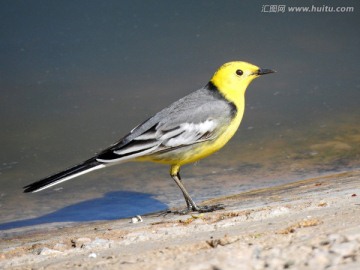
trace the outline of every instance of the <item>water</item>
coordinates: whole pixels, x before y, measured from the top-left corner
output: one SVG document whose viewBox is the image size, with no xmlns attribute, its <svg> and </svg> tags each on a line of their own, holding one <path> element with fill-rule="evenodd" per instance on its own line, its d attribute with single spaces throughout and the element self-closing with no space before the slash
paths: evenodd
<svg viewBox="0 0 360 270">
<path fill-rule="evenodd" d="M 360 117 L 359 40 L 360 5 L 355 1 L 316 2 L 316 5 L 352 6 L 356 9 L 351 13 L 261 13 L 264 2 L 216 1 L 179 2 L 155 1 L 150 5 L 142 1 L 85 1 L 53 3 L 20 1 L 2 3 L 0 14 L 0 119 L 1 123 L 0 184 L 0 221 L 6 228 L 40 223 L 66 221 L 85 221 L 130 216 L 183 204 L 182 196 L 168 175 L 168 167 L 154 164 L 129 164 L 90 174 L 44 192 L 33 194 L 23 194 L 21 187 L 86 159 L 119 139 L 137 124 L 177 99 L 205 85 L 216 69 L 225 62 L 233 60 L 245 60 L 265 68 L 276 69 L 277 73 L 258 79 L 251 84 L 247 92 L 247 106 L 240 130 L 227 147 L 212 157 L 183 168 L 183 176 L 186 186 L 197 201 L 212 197 L 286 182 L 313 175 L 359 167 L 360 145 Z M 311 1 L 291 1 L 293 6 L 312 6 Z M 77 216 L 84 208 L 86 217 Z M 17 220 L 21 223 L 8 223 Z"/>
</svg>

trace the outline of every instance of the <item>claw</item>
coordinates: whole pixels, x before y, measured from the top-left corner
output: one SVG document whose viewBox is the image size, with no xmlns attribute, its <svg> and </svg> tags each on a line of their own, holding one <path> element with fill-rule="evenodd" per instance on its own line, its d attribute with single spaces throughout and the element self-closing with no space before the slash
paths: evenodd
<svg viewBox="0 0 360 270">
<path fill-rule="evenodd" d="M 224 205 L 222 204 L 216 204 L 218 205 L 203 206 L 198 208 L 197 212 L 202 213 L 217 211 L 217 210 L 221 210 L 225 209 Z"/>
<path fill-rule="evenodd" d="M 203 206 L 189 207 L 185 209 L 181 210 L 174 210 L 176 211 L 171 210 L 163 211 L 165 212 L 161 214 L 164 216 L 165 216 L 168 214 L 181 215 L 185 215 L 191 213 L 191 212 L 206 213 L 225 209 L 224 205 L 222 204 L 216 204 L 218 205 Z"/>
</svg>

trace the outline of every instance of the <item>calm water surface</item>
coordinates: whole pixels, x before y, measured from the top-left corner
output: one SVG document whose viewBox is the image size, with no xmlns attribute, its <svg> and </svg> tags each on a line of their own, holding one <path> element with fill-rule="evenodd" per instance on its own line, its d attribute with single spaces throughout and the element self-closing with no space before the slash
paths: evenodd
<svg viewBox="0 0 360 270">
<path fill-rule="evenodd" d="M 86 221 L 126 217 L 176 206 L 183 203 L 182 195 L 169 176 L 167 167 L 154 164 L 128 164 L 93 173 L 36 194 L 22 194 L 22 186 L 82 161 L 119 139 L 136 125 L 177 99 L 205 85 L 217 68 L 223 63 L 233 60 L 245 60 L 265 68 L 274 68 L 278 73 L 255 80 L 247 90 L 247 105 L 244 119 L 239 131 L 226 148 L 209 158 L 183 168 L 182 174 L 187 187 L 197 201 L 213 197 L 281 183 L 324 173 L 358 168 L 360 156 L 360 80 L 359 76 L 360 18 L 358 1 L 317 1 L 315 5 L 347 6 L 354 7 L 354 11 L 347 13 L 279 13 L 261 12 L 267 1 L 242 2 L 238 1 L 153 1 L 151 6 L 144 1 L 75 1 L 49 2 L 5 1 L 0 9 L 0 144 L 0 229 L 51 222 Z M 312 6 L 313 1 L 290 1 L 293 6 Z M 288 4 L 284 1 L 276 4 Z"/>
</svg>

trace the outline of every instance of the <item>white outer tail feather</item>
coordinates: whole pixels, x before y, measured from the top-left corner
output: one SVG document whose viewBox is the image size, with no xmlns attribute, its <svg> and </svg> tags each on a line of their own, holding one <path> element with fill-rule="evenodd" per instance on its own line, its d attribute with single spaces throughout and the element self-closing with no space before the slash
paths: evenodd
<svg viewBox="0 0 360 270">
<path fill-rule="evenodd" d="M 75 174 L 71 175 L 49 184 L 34 191 L 31 193 L 35 193 L 51 187 L 60 183 L 67 181 L 71 179 L 87 173 L 96 170 L 101 169 L 107 166 L 103 164 L 99 164 L 99 165 L 93 167 Z"/>
</svg>

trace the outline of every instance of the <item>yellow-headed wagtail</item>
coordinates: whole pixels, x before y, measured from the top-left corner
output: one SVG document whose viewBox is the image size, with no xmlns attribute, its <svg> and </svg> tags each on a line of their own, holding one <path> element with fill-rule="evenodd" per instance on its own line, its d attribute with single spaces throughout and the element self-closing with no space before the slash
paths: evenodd
<svg viewBox="0 0 360 270">
<path fill-rule="evenodd" d="M 250 82 L 261 75 L 275 72 L 269 69 L 262 69 L 246 62 L 235 61 L 224 64 L 218 69 L 206 86 L 180 99 L 136 127 L 118 142 L 81 164 L 36 182 L 24 187 L 24 192 L 37 192 L 89 172 L 127 161 L 151 161 L 170 165 L 170 174 L 181 190 L 187 204 L 188 211 L 206 212 L 216 210 L 218 206 L 207 206 L 199 207 L 192 199 L 182 183 L 179 172 L 182 165 L 199 160 L 217 151 L 227 143 L 237 130 L 242 119 L 245 106 L 245 91 Z"/>
</svg>

